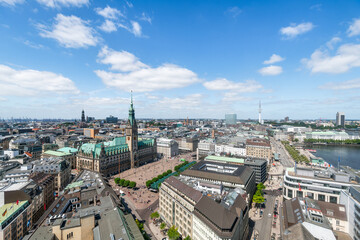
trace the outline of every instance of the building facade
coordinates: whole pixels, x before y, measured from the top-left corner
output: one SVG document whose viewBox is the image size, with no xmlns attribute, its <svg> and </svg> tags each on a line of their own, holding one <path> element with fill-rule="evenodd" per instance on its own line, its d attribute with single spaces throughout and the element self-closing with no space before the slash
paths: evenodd
<svg viewBox="0 0 360 240">
<path fill-rule="evenodd" d="M 271 146 L 269 141 L 265 139 L 255 138 L 257 139 L 248 139 L 246 142 L 246 152 L 247 156 L 256 158 L 260 158 L 270 160 L 272 156 Z"/>
<path fill-rule="evenodd" d="M 126 136 L 114 138 L 112 141 L 100 143 L 86 143 L 81 146 L 77 155 L 76 165 L 79 170 L 84 169 L 99 172 L 107 176 L 113 175 L 131 168 L 140 166 L 152 161 L 156 158 L 156 141 L 153 139 L 138 139 L 138 130 L 135 117 L 135 113 L 132 100 L 131 101 L 127 125 L 125 130 Z"/>
<path fill-rule="evenodd" d="M 172 139 L 160 138 L 156 140 L 157 149 L 157 153 L 162 155 L 162 156 L 166 158 L 170 158 L 179 154 L 179 150 L 178 143 L 174 140 Z"/>
<path fill-rule="evenodd" d="M 316 171 L 312 169 L 304 168 L 297 168 L 296 171 L 291 171 L 287 170 L 284 176 L 283 193 L 284 199 L 290 199 L 296 197 L 307 197 L 315 200 L 339 204 L 340 200 L 341 191 L 344 190 L 348 191 L 354 184 L 350 183 L 350 179 L 349 176 L 345 176 L 342 174 Z"/>
</svg>

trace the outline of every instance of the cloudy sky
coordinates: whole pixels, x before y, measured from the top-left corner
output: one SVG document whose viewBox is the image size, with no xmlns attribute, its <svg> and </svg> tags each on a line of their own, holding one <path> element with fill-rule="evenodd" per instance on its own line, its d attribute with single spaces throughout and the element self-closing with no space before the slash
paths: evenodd
<svg viewBox="0 0 360 240">
<path fill-rule="evenodd" d="M 224 113 L 236 113 L 240 119 L 256 118 L 259 99 L 262 103 L 264 118 L 280 119 L 288 116 L 293 119 L 317 118 L 334 118 L 337 111 L 345 112 L 347 119 L 360 119 L 360 1 L 221 1 L 142 1 L 48 0 L 0 0 L 0 118 L 19 117 L 54 118 L 80 118 L 81 110 L 85 109 L 86 115 L 102 119 L 111 114 L 122 118 L 126 117 L 129 104 L 130 91 L 133 90 L 136 115 L 141 118 L 224 118 Z"/>
</svg>

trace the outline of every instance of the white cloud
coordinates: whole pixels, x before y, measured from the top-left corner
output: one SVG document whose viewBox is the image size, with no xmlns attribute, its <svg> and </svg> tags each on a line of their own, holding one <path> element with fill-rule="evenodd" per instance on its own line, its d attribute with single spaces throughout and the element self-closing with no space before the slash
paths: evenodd
<svg viewBox="0 0 360 240">
<path fill-rule="evenodd" d="M 143 68 L 149 68 L 149 66 L 148 66 L 140 61 L 139 61 L 137 57 L 130 53 L 125 51 L 118 52 L 108 48 L 109 47 L 105 46 L 101 50 L 98 55 L 99 58 L 99 62 L 111 65 L 110 69 L 113 70 L 117 70 L 123 72 L 134 71 L 139 70 Z"/>
<path fill-rule="evenodd" d="M 164 64 L 158 67 L 153 68 L 139 61 L 137 57 L 130 53 L 125 51 L 118 52 L 105 47 L 98 53 L 98 61 L 104 64 L 111 64 L 110 69 L 119 71 L 122 73 L 116 72 L 111 72 L 100 70 L 94 71 L 108 87 L 114 87 L 124 91 L 129 91 L 131 90 L 139 92 L 146 92 L 163 89 L 181 88 L 200 81 L 195 73 L 185 68 L 170 64 Z"/>
<path fill-rule="evenodd" d="M 360 88 L 360 79 L 352 79 L 354 80 L 350 80 L 341 82 L 330 82 L 323 85 L 318 88 L 324 89 L 337 90 L 347 90 L 356 89 Z"/>
<path fill-rule="evenodd" d="M 5 95 L 12 96 L 34 96 L 50 94 L 55 94 L 78 93 L 79 91 L 75 86 L 74 82 L 67 78 L 61 75 L 50 72 L 33 70 L 29 69 L 25 70 L 17 70 L 5 65 L 0 65 L 0 95 L 5 96 Z"/>
<path fill-rule="evenodd" d="M 108 32 L 109 33 L 117 30 L 116 25 L 115 26 L 114 22 L 111 21 L 106 19 L 105 21 L 99 28 L 105 32 Z"/>
<path fill-rule="evenodd" d="M 107 6 L 108 7 L 102 8 L 104 9 L 98 8 L 96 8 L 95 11 L 100 15 L 107 19 L 115 20 L 119 18 L 117 17 L 123 16 L 123 15 L 118 9 Z"/>
<path fill-rule="evenodd" d="M 322 9 L 322 4 L 314 4 L 316 5 L 312 5 L 310 8 L 310 10 L 314 10 L 321 11 Z"/>
<path fill-rule="evenodd" d="M 88 22 L 81 19 L 81 18 L 74 16 L 65 16 L 61 14 L 57 14 L 55 18 L 55 23 L 51 28 L 38 24 L 38 27 L 41 32 L 39 33 L 42 37 L 55 39 L 63 46 L 67 48 L 82 48 L 90 46 L 96 46 L 100 39 L 96 35 L 95 30 L 90 27 Z"/>
<path fill-rule="evenodd" d="M 141 27 L 139 23 L 135 21 L 131 21 L 131 26 L 130 26 L 120 23 L 117 24 L 118 26 L 125 29 L 131 33 L 132 33 L 137 37 L 141 37 L 142 35 L 142 31 Z"/>
<path fill-rule="evenodd" d="M 299 35 L 302 34 L 303 34 L 313 29 L 314 27 L 314 25 L 310 22 L 306 22 L 308 23 L 302 23 L 297 25 L 295 24 L 291 24 L 290 26 L 281 28 L 280 31 L 281 34 L 286 36 L 289 39 L 294 38 Z"/>
<path fill-rule="evenodd" d="M 347 72 L 350 69 L 354 67 L 360 67 L 360 44 L 344 44 L 339 47 L 335 55 L 336 56 L 330 56 L 328 52 L 329 51 L 317 49 L 311 56 L 310 59 L 302 59 L 302 63 L 308 68 L 310 69 L 312 73 L 331 73 L 335 74 Z"/>
<path fill-rule="evenodd" d="M 47 7 L 54 8 L 63 7 L 61 6 L 68 7 L 74 6 L 76 7 L 80 7 L 84 5 L 88 5 L 89 4 L 89 0 L 37 0 L 37 2 L 41 4 L 46 6 Z"/>
<path fill-rule="evenodd" d="M 271 75 L 278 75 L 282 73 L 283 71 L 281 66 L 269 65 L 271 66 L 261 68 L 259 71 L 260 74 L 264 76 Z"/>
<path fill-rule="evenodd" d="M 221 78 L 203 83 L 204 87 L 210 90 L 229 90 L 233 92 L 254 92 L 262 88 L 263 88 L 263 86 L 257 82 L 253 80 L 248 80 L 244 82 L 236 82 L 230 81 L 224 78 Z"/>
<path fill-rule="evenodd" d="M 360 33 L 360 19 L 354 19 L 353 23 L 350 25 L 347 31 L 349 37 L 359 35 Z"/>
<path fill-rule="evenodd" d="M 151 16 L 150 18 L 144 11 L 139 19 L 143 21 L 145 21 L 151 24 L 152 22 Z"/>
<path fill-rule="evenodd" d="M 233 17 L 234 18 L 235 18 L 242 13 L 242 11 L 239 7 L 235 6 L 233 7 L 231 7 L 227 9 L 226 14 L 227 14 Z"/>
<path fill-rule="evenodd" d="M 265 64 L 272 64 L 278 62 L 280 62 L 286 59 L 284 58 L 283 58 L 280 56 L 276 54 L 273 54 L 270 58 L 270 59 L 263 62 Z"/>
<path fill-rule="evenodd" d="M 131 21 L 132 27 L 132 32 L 134 35 L 138 37 L 142 35 L 142 31 L 141 27 L 139 23 L 135 21 Z"/>
<path fill-rule="evenodd" d="M 239 102 L 252 101 L 253 99 L 253 98 L 241 96 L 239 93 L 235 92 L 227 92 L 224 94 L 223 101 L 228 102 Z"/>
<path fill-rule="evenodd" d="M 160 107 L 164 107 L 168 109 L 178 110 L 191 109 L 198 109 L 200 104 L 201 104 L 203 97 L 201 94 L 192 94 L 181 98 L 177 97 L 178 98 L 173 98 L 165 97 L 157 102 L 156 105 Z"/>
<path fill-rule="evenodd" d="M 0 4 L 6 6 L 15 6 L 17 4 L 21 4 L 25 1 L 23 0 L 0 0 Z"/>
<path fill-rule="evenodd" d="M 91 98 L 83 99 L 77 99 L 79 98 L 73 99 L 72 104 L 89 107 L 97 107 L 102 106 L 100 107 L 105 107 L 123 104 L 127 104 L 129 103 L 129 99 L 128 98 L 114 97 L 116 98 L 102 97 L 89 97 Z"/>
<path fill-rule="evenodd" d="M 326 43 L 326 46 L 330 49 L 332 50 L 333 49 L 335 44 L 341 41 L 342 39 L 338 37 L 333 37 L 331 40 Z"/>
</svg>

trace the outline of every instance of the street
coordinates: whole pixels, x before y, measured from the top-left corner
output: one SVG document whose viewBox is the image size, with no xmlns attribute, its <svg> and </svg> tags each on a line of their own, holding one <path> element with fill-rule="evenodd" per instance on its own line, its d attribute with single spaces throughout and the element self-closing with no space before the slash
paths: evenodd
<svg viewBox="0 0 360 240">
<path fill-rule="evenodd" d="M 281 142 L 277 141 L 273 138 L 271 137 L 270 139 L 273 150 L 275 153 L 279 153 L 280 155 L 280 161 L 284 168 L 294 167 L 294 163 L 292 159 L 289 155 L 287 151 L 284 147 Z"/>
</svg>

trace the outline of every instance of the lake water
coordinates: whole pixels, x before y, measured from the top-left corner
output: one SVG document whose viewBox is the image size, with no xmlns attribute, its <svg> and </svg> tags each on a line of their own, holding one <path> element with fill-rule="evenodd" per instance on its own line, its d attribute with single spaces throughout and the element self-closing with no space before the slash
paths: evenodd
<svg viewBox="0 0 360 240">
<path fill-rule="evenodd" d="M 351 167 L 355 169 L 360 169 L 360 147 L 338 146 L 324 146 L 314 145 L 310 148 L 318 150 L 317 151 L 317 152 L 312 154 L 316 155 L 315 156 L 323 158 L 324 160 L 330 164 L 331 164 L 336 167 L 338 166 L 338 159 L 340 155 L 340 165 L 350 166 Z"/>
</svg>

